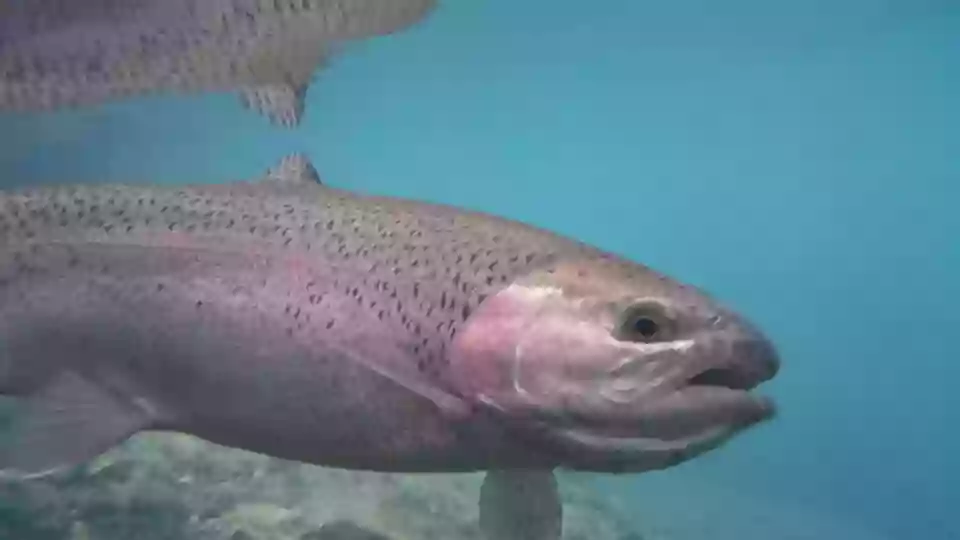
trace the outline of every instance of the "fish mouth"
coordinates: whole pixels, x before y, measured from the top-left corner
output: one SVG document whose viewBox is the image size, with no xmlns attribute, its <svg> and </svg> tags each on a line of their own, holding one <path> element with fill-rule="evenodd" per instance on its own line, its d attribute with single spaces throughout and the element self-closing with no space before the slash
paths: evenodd
<svg viewBox="0 0 960 540">
<path fill-rule="evenodd" d="M 580 470 L 599 472 L 638 472 L 669 467 L 716 448 L 746 429 L 772 418 L 777 414 L 773 399 L 755 392 L 758 386 L 775 375 L 779 364 L 767 362 L 762 369 L 756 369 L 757 364 L 748 362 L 702 369 L 682 377 L 672 383 L 673 390 L 635 404 L 632 411 L 607 422 L 582 419 L 563 425 L 555 424 L 545 431 L 570 467 Z"/>
<path fill-rule="evenodd" d="M 627 451 L 632 450 L 678 450 L 706 443 L 712 440 L 728 436 L 776 416 L 776 404 L 771 398 L 744 390 L 713 386 L 693 385 L 651 402 L 634 419 L 601 426 L 584 424 L 564 430 L 564 436 L 603 450 Z"/>
</svg>

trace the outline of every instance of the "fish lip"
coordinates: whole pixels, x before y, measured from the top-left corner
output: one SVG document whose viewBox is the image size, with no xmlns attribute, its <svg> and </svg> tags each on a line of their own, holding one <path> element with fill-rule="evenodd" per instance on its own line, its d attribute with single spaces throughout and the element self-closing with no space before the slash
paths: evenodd
<svg viewBox="0 0 960 540">
<path fill-rule="evenodd" d="M 727 399 L 734 398 L 739 403 L 741 414 L 737 421 L 719 422 L 701 426 L 697 429 L 674 433 L 669 437 L 663 437 L 656 433 L 636 429 L 627 431 L 582 424 L 558 424 L 547 421 L 535 421 L 520 432 L 529 435 L 540 434 L 530 442 L 538 441 L 545 453 L 552 456 L 558 468 L 608 474 L 639 473 L 672 467 L 721 446 L 741 432 L 774 416 L 776 412 L 774 402 L 769 398 L 744 391 L 731 390 Z M 704 399 L 701 406 L 706 409 L 710 404 Z"/>
<path fill-rule="evenodd" d="M 674 398 L 693 398 L 697 404 L 684 413 L 691 415 L 710 410 L 725 401 L 731 412 L 723 421 L 709 422 L 688 430 L 675 432 L 668 435 L 644 428 L 640 417 L 619 417 L 615 423 L 599 424 L 591 419 L 535 415 L 523 415 L 519 418 L 492 401 L 483 400 L 486 410 L 492 412 L 518 435 L 551 456 L 559 468 L 601 473 L 637 473 L 670 467 L 718 447 L 741 432 L 774 417 L 777 409 L 773 399 L 749 390 L 701 387 L 695 385 L 677 390 L 671 394 Z M 649 402 L 653 406 L 667 397 Z"/>
<path fill-rule="evenodd" d="M 713 439 L 710 433 L 717 432 L 716 437 L 728 436 L 773 418 L 777 412 L 776 402 L 770 397 L 747 390 L 708 386 L 691 385 L 647 402 L 637 414 L 619 418 L 614 423 L 602 424 L 581 421 L 567 427 L 564 431 L 588 436 L 598 442 L 605 442 L 612 446 L 629 445 L 633 442 L 657 439 L 664 448 L 688 444 L 690 440 Z M 667 427 L 657 428 L 658 420 Z"/>
<path fill-rule="evenodd" d="M 699 444 L 733 435 L 775 416 L 777 408 L 773 399 L 757 392 L 757 388 L 776 374 L 776 369 L 758 369 L 749 362 L 714 362 L 678 372 L 663 382 L 662 393 L 648 394 L 621 404 L 616 409 L 590 414 L 577 413 L 553 414 L 526 408 L 523 415 L 484 395 L 479 400 L 487 407 L 507 416 L 520 417 L 567 442 L 592 446 L 581 450 L 602 451 L 606 449 L 620 452 L 635 447 L 679 448 L 694 442 Z M 727 373 L 726 377 L 709 376 L 718 372 Z"/>
<path fill-rule="evenodd" d="M 780 362 L 775 350 L 767 340 L 753 338 L 734 343 L 733 354 L 707 356 L 705 360 L 676 371 L 663 381 L 660 392 L 644 395 L 623 403 L 617 412 L 606 419 L 598 417 L 569 419 L 575 425 L 559 426 L 571 428 L 613 441 L 646 440 L 652 437 L 661 437 L 665 444 L 674 439 L 679 441 L 711 430 L 720 429 L 735 433 L 771 418 L 777 413 L 774 399 L 755 392 L 759 386 L 775 377 L 779 370 Z"/>
</svg>

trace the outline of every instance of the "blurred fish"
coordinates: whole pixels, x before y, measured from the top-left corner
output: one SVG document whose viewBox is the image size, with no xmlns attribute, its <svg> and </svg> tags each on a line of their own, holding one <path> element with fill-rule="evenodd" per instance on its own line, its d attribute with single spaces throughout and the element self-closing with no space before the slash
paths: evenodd
<svg viewBox="0 0 960 540">
<path fill-rule="evenodd" d="M 422 19 L 433 9 L 436 0 L 6 0 L 0 4 L 0 110 L 31 111 L 90 105 L 133 96 L 163 92 L 189 93 L 238 90 L 243 104 L 279 125 L 292 126 L 300 123 L 304 108 L 304 96 L 315 72 L 336 48 L 347 41 L 398 31 Z"/>
<path fill-rule="evenodd" d="M 491 540 L 557 540 L 563 516 L 553 468 L 619 473 L 665 468 L 700 455 L 774 414 L 773 402 L 751 391 L 778 371 L 779 361 L 773 346 L 752 324 L 696 289 L 633 262 L 529 225 L 452 207 L 351 193 L 323 185 L 307 159 L 293 154 L 258 182 L 184 186 L 89 185 L 43 188 L 0 194 L 0 393 L 18 397 L 24 407 L 0 456 L 0 470 L 12 477 L 43 476 L 87 461 L 142 430 L 172 430 L 276 457 L 341 468 L 401 472 L 488 471 L 480 498 L 480 526 Z"/>
</svg>

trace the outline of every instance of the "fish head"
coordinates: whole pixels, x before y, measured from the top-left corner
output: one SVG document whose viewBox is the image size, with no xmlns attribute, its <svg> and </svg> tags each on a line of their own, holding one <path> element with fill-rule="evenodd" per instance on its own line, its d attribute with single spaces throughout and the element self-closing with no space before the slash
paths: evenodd
<svg viewBox="0 0 960 540">
<path fill-rule="evenodd" d="M 754 393 L 755 386 L 776 376 L 780 362 L 774 346 L 753 324 L 699 290 L 638 264 L 608 256 L 560 263 L 521 277 L 489 295 L 466 321 L 454 340 L 451 368 L 458 391 L 554 456 L 559 467 L 600 472 L 636 472 L 672 466 L 719 446 L 734 435 L 775 415 L 774 401 Z"/>
</svg>

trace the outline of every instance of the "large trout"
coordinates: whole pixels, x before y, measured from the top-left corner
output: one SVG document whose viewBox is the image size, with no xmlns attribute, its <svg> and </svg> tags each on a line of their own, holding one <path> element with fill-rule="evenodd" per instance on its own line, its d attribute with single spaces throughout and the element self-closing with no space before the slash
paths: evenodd
<svg viewBox="0 0 960 540">
<path fill-rule="evenodd" d="M 773 414 L 772 402 L 750 391 L 778 371 L 775 348 L 754 326 L 701 291 L 639 264 L 531 226 L 458 208 L 351 193 L 323 185 L 307 160 L 295 154 L 257 182 L 196 186 L 93 185 L 35 189 L 0 194 L 0 393 L 19 397 L 24 407 L 0 459 L 6 475 L 43 475 L 85 462 L 142 430 L 172 430 L 276 457 L 334 467 L 393 472 L 489 471 L 481 495 L 481 526 L 491 539 L 559 539 L 561 513 L 554 468 L 617 473 L 665 468 L 704 453 Z"/>
</svg>

